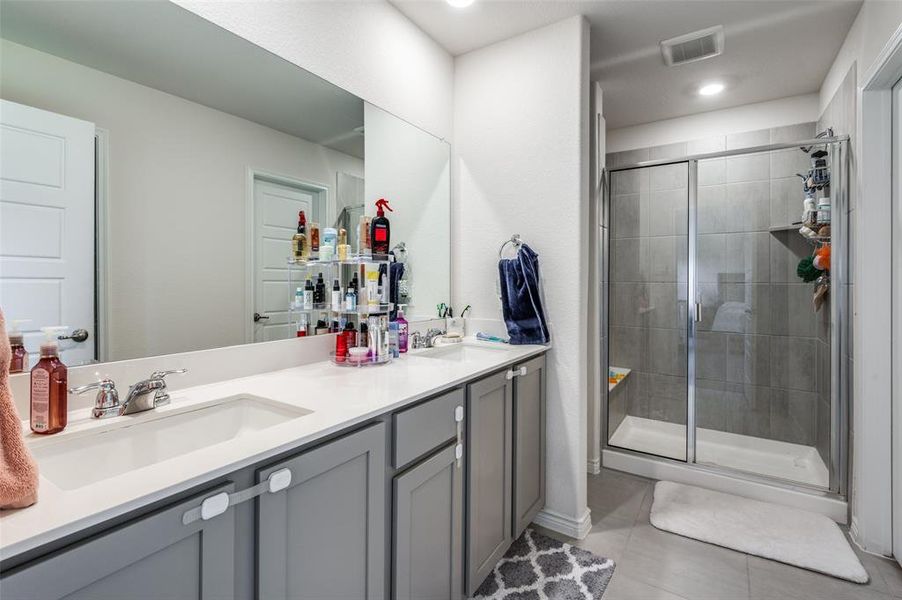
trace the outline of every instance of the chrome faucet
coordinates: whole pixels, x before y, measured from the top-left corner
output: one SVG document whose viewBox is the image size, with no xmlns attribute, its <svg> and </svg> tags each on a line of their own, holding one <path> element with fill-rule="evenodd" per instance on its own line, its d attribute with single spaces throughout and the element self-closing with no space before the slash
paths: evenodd
<svg viewBox="0 0 902 600">
<path fill-rule="evenodd" d="M 179 374 L 187 372 L 187 369 L 160 371 L 153 372 L 149 378 L 138 382 L 130 387 L 126 399 L 120 404 L 119 415 L 126 415 L 141 412 L 165 405 L 170 402 L 170 397 L 167 391 L 167 386 L 164 378 L 170 374 Z"/>
<path fill-rule="evenodd" d="M 417 331 L 411 334 L 411 340 L 412 348 L 415 349 L 429 348 L 434 347 L 435 340 L 440 336 L 445 334 L 445 332 L 439 329 L 431 328 L 424 334 Z"/>
<path fill-rule="evenodd" d="M 67 390 L 72 394 L 80 394 L 90 390 L 97 389 L 98 391 L 95 400 L 95 404 L 91 414 L 93 418 L 100 419 L 119 415 L 120 405 L 118 393 L 115 387 L 115 383 L 110 378 L 104 378 L 95 382 Z"/>
</svg>

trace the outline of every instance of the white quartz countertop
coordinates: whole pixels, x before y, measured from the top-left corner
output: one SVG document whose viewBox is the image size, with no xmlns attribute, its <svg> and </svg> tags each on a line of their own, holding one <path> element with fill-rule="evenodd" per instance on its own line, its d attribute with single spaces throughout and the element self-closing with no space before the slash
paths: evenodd
<svg viewBox="0 0 902 600">
<path fill-rule="evenodd" d="M 60 489 L 41 476 L 38 503 L 28 508 L 0 512 L 0 559 L 4 560 L 242 468 L 262 461 L 430 396 L 474 378 L 547 351 L 545 346 L 508 346 L 468 340 L 464 344 L 492 346 L 498 351 L 476 353 L 460 358 L 425 357 L 411 352 L 387 365 L 356 369 L 339 367 L 326 361 L 171 392 L 172 404 L 148 412 L 162 413 L 235 396 L 253 395 L 300 407 L 312 412 L 263 429 L 82 487 L 69 490 Z M 91 429 L 104 427 L 114 419 L 136 419 L 133 415 L 104 420 L 89 419 L 87 410 L 71 412 L 68 429 L 56 436 L 88 436 Z M 37 436 L 28 435 L 27 442 L 38 444 Z"/>
</svg>

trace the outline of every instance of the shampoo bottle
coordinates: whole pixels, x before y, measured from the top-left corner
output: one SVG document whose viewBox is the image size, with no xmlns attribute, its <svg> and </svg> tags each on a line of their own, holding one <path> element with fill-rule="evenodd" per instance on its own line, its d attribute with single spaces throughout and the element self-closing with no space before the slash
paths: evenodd
<svg viewBox="0 0 902 600">
<path fill-rule="evenodd" d="M 67 367 L 60 361 L 57 339 L 59 332 L 65 331 L 66 327 L 43 327 L 42 331 L 46 338 L 40 349 L 41 358 L 31 371 L 30 416 L 30 427 L 33 432 L 40 434 L 52 434 L 63 430 L 67 424 Z"/>
<path fill-rule="evenodd" d="M 377 216 L 372 219 L 370 238 L 372 251 L 373 255 L 382 256 L 389 254 L 390 244 L 390 224 L 388 218 L 385 217 L 384 208 L 392 212 L 387 200 L 381 198 L 375 202 L 377 209 Z"/>
<path fill-rule="evenodd" d="M 19 326 L 24 323 L 31 321 L 29 320 L 13 320 L 11 330 L 8 335 L 11 347 L 10 374 L 26 372 L 29 367 L 29 360 L 28 353 L 24 345 L 24 338 Z"/>
</svg>

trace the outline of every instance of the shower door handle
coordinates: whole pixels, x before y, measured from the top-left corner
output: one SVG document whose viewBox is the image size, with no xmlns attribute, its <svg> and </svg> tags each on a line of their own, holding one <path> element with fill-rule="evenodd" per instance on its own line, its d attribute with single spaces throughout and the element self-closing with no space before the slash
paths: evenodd
<svg viewBox="0 0 902 600">
<path fill-rule="evenodd" d="M 701 303 L 696 302 L 694 306 L 694 320 L 697 324 L 702 321 L 702 307 Z"/>
</svg>

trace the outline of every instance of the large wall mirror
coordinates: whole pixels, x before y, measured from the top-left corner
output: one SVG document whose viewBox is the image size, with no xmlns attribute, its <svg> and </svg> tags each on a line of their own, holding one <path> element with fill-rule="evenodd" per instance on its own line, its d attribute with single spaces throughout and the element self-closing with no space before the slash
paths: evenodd
<svg viewBox="0 0 902 600">
<path fill-rule="evenodd" d="M 375 201 L 385 197 L 391 204 L 391 246 L 405 264 L 407 319 L 433 316 L 436 305 L 450 298 L 450 193 L 448 144 L 351 94 L 169 2 L 41 1 L 1 0 L 0 11 L 0 302 L 10 327 L 19 320 L 28 351 L 37 352 L 45 326 L 68 326 L 67 338 L 60 347 L 68 365 L 128 359 L 296 336 L 287 308 L 293 293 L 286 264 L 301 209 L 308 223 L 348 230 L 348 243 L 355 249 L 360 217 L 375 214 Z"/>
</svg>

